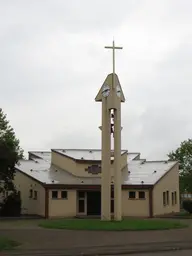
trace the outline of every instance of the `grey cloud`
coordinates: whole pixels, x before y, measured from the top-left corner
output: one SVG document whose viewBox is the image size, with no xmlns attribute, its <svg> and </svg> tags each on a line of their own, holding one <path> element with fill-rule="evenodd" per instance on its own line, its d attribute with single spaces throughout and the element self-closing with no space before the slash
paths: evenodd
<svg viewBox="0 0 192 256">
<path fill-rule="evenodd" d="M 147 152 L 151 157 L 155 158 L 157 154 L 162 157 L 166 157 L 166 154 L 173 149 L 175 149 L 180 142 L 181 141 L 191 136 L 192 123 L 190 119 L 190 114 L 186 114 L 186 112 L 181 111 L 177 109 L 169 104 L 166 105 L 157 107 L 157 106 L 152 109 L 147 109 L 145 113 L 141 117 L 142 128 L 142 132 L 139 137 L 138 135 L 141 146 L 148 149 L 143 151 Z"/>
<path fill-rule="evenodd" d="M 184 42 L 163 61 L 159 63 L 155 66 L 156 71 L 156 76 L 146 84 L 147 80 L 143 82 L 143 90 L 137 91 L 137 101 L 143 106 L 143 110 L 139 114 L 134 116 L 135 120 L 133 119 L 129 121 L 137 126 L 132 128 L 136 131 L 138 126 L 140 128 L 132 141 L 128 133 L 126 136 L 126 141 L 130 141 L 133 146 L 138 145 L 138 148 L 142 149 L 146 156 L 149 156 L 155 159 L 157 155 L 161 158 L 166 157 L 167 153 L 178 146 L 182 140 L 184 140 L 192 136 L 192 129 L 191 106 L 192 105 L 191 96 L 192 91 L 191 86 L 192 81 L 191 76 L 192 57 L 191 44 L 188 42 Z M 125 123 L 127 130 L 129 130 L 130 124 Z M 134 134 L 132 130 L 130 134 Z"/>
<path fill-rule="evenodd" d="M 40 0 L 42 1 L 35 0 L 29 3 L 29 2 L 23 0 L 21 1 L 10 1 L 7 3 L 2 3 L 1 9 L 5 19 L 8 24 L 14 26 L 20 25 L 20 28 L 25 27 L 29 31 L 34 33 L 36 30 L 36 33 L 41 30 L 46 31 L 50 31 L 53 29 L 63 29 L 62 32 L 81 32 L 85 31 L 88 32 L 101 29 L 101 33 L 107 29 L 113 29 L 117 26 L 133 11 L 139 6 L 142 1 L 140 0 L 135 1 L 131 0 L 127 5 L 127 0 L 121 0 L 117 2 L 108 0 L 102 1 L 84 0 L 80 1 L 76 0 L 70 1 L 64 1 L 60 0 L 50 1 Z M 10 22 L 9 18 L 14 19 L 14 22 Z"/>
<path fill-rule="evenodd" d="M 144 157 L 163 158 L 169 151 L 191 135 L 192 123 L 190 112 L 192 106 L 191 99 L 192 34 L 190 25 L 192 21 L 190 13 L 191 1 L 158 1 L 129 1 L 125 0 L 113 1 L 108 0 L 104 1 L 79 0 L 69 1 L 23 1 L 7 1 L 0 3 L 0 98 L 1 106 L 7 114 L 25 150 L 31 149 L 60 147 L 89 148 L 98 148 L 101 144 L 100 132 L 98 127 L 101 123 L 101 105 L 94 102 L 95 97 L 107 74 L 111 69 L 111 52 L 104 52 L 103 46 L 111 42 L 113 34 L 118 35 L 117 39 L 125 46 L 123 51 L 117 55 L 117 69 L 127 101 L 122 105 L 122 123 L 123 127 L 122 140 L 123 147 L 133 151 L 141 151 Z"/>
</svg>

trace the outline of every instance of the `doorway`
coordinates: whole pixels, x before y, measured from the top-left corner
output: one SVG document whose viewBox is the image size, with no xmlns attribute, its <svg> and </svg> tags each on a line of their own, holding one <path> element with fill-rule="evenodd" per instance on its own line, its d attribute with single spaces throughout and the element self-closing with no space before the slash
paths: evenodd
<svg viewBox="0 0 192 256">
<path fill-rule="evenodd" d="M 88 191 L 87 194 L 87 215 L 91 215 L 100 216 L 101 214 L 101 192 L 99 191 Z"/>
<path fill-rule="evenodd" d="M 78 191 L 77 194 L 77 215 L 82 217 L 83 216 L 100 216 L 101 214 L 101 191 Z M 111 194 L 111 214 L 115 213 L 114 212 L 114 193 L 112 189 Z"/>
</svg>

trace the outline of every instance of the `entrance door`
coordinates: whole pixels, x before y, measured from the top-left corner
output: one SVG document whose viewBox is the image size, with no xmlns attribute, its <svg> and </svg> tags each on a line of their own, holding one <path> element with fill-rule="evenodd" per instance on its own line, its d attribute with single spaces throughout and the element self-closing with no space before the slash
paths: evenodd
<svg viewBox="0 0 192 256">
<path fill-rule="evenodd" d="M 86 215 L 86 192 L 84 191 L 78 191 L 77 196 L 77 205 L 78 213 L 76 214 L 81 215 Z"/>
<path fill-rule="evenodd" d="M 87 215 L 101 215 L 101 192 L 99 191 L 91 191 L 87 192 Z"/>
</svg>

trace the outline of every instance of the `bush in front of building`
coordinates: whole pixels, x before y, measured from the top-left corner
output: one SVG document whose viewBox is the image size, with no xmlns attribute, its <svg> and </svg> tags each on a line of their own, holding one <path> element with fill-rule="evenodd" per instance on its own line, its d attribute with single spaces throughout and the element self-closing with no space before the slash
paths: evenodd
<svg viewBox="0 0 192 256">
<path fill-rule="evenodd" d="M 16 191 L 14 191 L 4 199 L 0 206 L 0 216 L 5 217 L 19 217 L 21 214 L 21 202 L 20 193 Z"/>
<path fill-rule="evenodd" d="M 192 200 L 184 200 L 182 205 L 184 210 L 191 214 L 192 212 Z"/>
</svg>

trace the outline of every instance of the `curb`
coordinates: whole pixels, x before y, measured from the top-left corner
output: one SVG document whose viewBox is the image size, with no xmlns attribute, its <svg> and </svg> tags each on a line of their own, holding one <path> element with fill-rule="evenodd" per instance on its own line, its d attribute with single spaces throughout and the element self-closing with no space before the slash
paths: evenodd
<svg viewBox="0 0 192 256">
<path fill-rule="evenodd" d="M 104 251 L 97 252 L 97 250 L 95 250 L 91 252 L 84 252 L 80 250 L 68 251 L 68 252 L 64 249 L 60 249 L 52 250 L 54 249 L 48 250 L 22 250 L 6 251 L 2 252 L 4 256 L 8 255 L 11 256 L 39 256 L 90 256 L 100 256 L 125 255 L 144 254 L 157 253 L 164 252 L 179 251 L 192 250 L 192 245 L 190 246 L 184 246 L 160 248 L 161 247 L 156 248 L 142 249 L 129 249 L 127 248 L 123 250 L 122 248 L 112 250 L 108 249 L 104 252 Z"/>
</svg>

